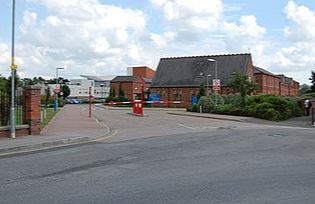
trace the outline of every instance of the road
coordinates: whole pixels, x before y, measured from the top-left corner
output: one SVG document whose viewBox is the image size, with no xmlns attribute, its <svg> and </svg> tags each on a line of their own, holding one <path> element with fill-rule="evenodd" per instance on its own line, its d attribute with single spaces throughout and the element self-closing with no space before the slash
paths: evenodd
<svg viewBox="0 0 315 204">
<path fill-rule="evenodd" d="M 98 204 L 109 203 L 121 204 L 158 203 L 227 203 L 272 203 L 279 204 L 314 203 L 315 197 L 315 138 L 314 129 L 295 128 L 233 122 L 168 115 L 162 111 L 155 111 L 147 112 L 148 117 L 140 118 L 128 115 L 126 111 L 115 111 L 98 109 L 93 113 L 103 122 L 114 128 L 115 134 L 111 139 L 104 141 L 71 147 L 0 158 L 0 203 L 10 204 L 23 203 L 29 204 L 56 203 L 94 203 Z"/>
</svg>

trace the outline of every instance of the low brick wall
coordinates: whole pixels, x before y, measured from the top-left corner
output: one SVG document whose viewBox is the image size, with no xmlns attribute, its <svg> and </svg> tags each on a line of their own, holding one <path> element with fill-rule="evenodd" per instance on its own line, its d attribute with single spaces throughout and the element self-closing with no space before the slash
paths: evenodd
<svg viewBox="0 0 315 204">
<path fill-rule="evenodd" d="M 25 86 L 23 92 L 24 103 L 23 106 L 23 124 L 27 124 L 25 125 L 17 125 L 15 128 L 16 132 L 15 135 L 18 136 L 36 135 L 40 134 L 41 116 L 40 92 L 40 87 L 32 86 Z M 10 137 L 11 135 L 9 126 L 3 126 L 5 127 L 0 127 L 0 137 Z"/>
<path fill-rule="evenodd" d="M 17 125 L 16 128 L 16 135 L 17 137 L 21 136 L 25 136 L 29 135 L 29 125 Z M 10 137 L 10 126 L 2 126 L 4 127 L 0 127 L 0 137 Z"/>
</svg>

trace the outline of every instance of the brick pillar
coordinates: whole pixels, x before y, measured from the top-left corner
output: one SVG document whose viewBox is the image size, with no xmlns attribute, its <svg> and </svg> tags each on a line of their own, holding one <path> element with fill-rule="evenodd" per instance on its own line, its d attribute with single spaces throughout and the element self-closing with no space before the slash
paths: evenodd
<svg viewBox="0 0 315 204">
<path fill-rule="evenodd" d="M 30 125 L 29 133 L 31 135 L 36 135 L 40 134 L 41 116 L 41 103 L 40 99 L 41 95 L 40 92 L 41 88 L 40 87 L 32 86 L 27 86 L 24 88 L 24 92 L 23 94 L 24 98 L 24 102 L 23 113 L 24 111 L 23 118 L 23 122 Z"/>
</svg>

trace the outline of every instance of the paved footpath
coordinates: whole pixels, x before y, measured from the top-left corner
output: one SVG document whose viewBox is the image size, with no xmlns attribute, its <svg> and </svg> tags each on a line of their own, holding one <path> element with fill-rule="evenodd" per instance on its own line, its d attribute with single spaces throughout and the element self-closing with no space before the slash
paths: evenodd
<svg viewBox="0 0 315 204">
<path fill-rule="evenodd" d="M 41 135 L 36 136 L 32 136 L 18 137 L 16 139 L 6 138 L 0 138 L 0 155 L 11 153 L 24 152 L 32 150 L 43 149 L 51 147 L 63 146 L 65 145 L 81 143 L 95 140 L 103 138 L 110 134 L 110 128 L 105 125 L 105 124 L 98 122 L 93 118 L 88 117 L 88 105 L 67 105 L 62 109 L 61 109 L 49 124 L 42 130 Z"/>
</svg>

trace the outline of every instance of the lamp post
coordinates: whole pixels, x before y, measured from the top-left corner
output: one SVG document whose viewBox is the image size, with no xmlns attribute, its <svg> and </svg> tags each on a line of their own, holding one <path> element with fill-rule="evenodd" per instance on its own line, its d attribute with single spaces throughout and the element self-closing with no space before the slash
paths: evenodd
<svg viewBox="0 0 315 204">
<path fill-rule="evenodd" d="M 58 72 L 58 70 L 65 69 L 62 67 L 57 67 L 56 70 L 56 83 L 55 94 L 55 98 L 54 111 L 56 112 L 58 108 L 58 97 L 57 88 L 61 89 L 59 87 Z"/>
<path fill-rule="evenodd" d="M 208 61 L 213 62 L 214 62 L 215 66 L 215 80 L 219 79 L 218 78 L 217 73 L 217 61 L 213 59 L 208 59 Z M 216 95 L 215 96 L 215 105 L 217 105 L 218 99 L 217 94 L 218 96 L 218 93 L 216 89 L 215 91 Z"/>
<path fill-rule="evenodd" d="M 14 108 L 15 102 L 15 77 L 17 66 L 16 64 L 15 66 L 15 0 L 13 0 L 12 3 L 12 36 L 11 43 L 12 41 L 11 50 L 11 67 L 10 65 L 11 71 L 11 95 L 10 114 L 10 128 L 11 138 L 15 138 L 16 137 L 15 124 L 15 106 Z"/>
<path fill-rule="evenodd" d="M 209 74 L 208 73 L 206 81 L 207 85 L 206 89 L 207 93 L 206 96 L 209 96 L 209 78 L 213 75 Z"/>
</svg>

